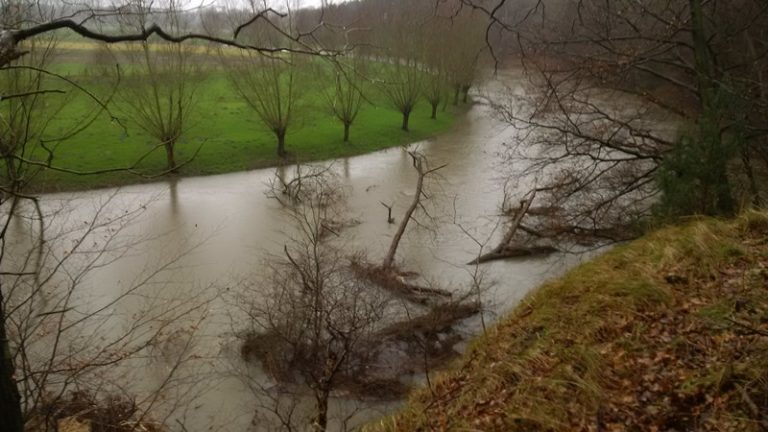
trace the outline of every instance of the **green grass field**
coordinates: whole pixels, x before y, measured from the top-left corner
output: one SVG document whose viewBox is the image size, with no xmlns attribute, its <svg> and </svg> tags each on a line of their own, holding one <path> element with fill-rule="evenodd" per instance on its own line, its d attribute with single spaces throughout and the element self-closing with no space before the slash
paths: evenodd
<svg viewBox="0 0 768 432">
<path fill-rule="evenodd" d="M 182 167 L 176 175 L 189 176 L 217 174 L 277 165 L 275 137 L 235 92 L 222 71 L 214 69 L 198 83 L 197 104 L 185 134 L 177 145 L 176 160 Z M 351 130 L 351 142 L 343 143 L 343 128 L 341 123 L 324 108 L 319 90 L 310 81 L 293 125 L 289 128 L 286 144 L 291 159 L 304 162 L 356 155 L 424 139 L 450 129 L 454 115 L 450 108 L 439 114 L 437 120 L 430 119 L 429 105 L 422 100 L 411 115 L 410 133 L 400 130 L 401 116 L 375 88 L 369 88 L 366 95 L 370 102 L 364 104 Z M 107 113 L 103 113 L 84 130 L 73 137 L 56 143 L 53 166 L 78 171 L 103 170 L 130 166 L 157 143 L 121 114 L 120 102 L 117 96 L 110 105 L 110 110 L 121 122 L 112 121 Z M 149 181 L 146 177 L 123 171 L 90 175 L 77 175 L 48 169 L 37 173 L 30 185 L 31 189 L 39 191 L 79 190 Z M 63 96 L 48 96 L 49 120 L 44 137 L 60 137 L 97 109 L 97 105 L 80 92 L 70 92 Z M 111 78 L 100 75 L 99 69 L 94 69 L 87 50 L 68 50 L 58 55 L 52 69 L 80 83 L 102 97 L 106 94 Z M 166 164 L 164 148 L 160 147 L 150 153 L 135 169 L 142 174 L 151 175 L 164 171 Z M 31 154 L 38 159 L 44 158 L 44 153 L 39 148 Z"/>
</svg>

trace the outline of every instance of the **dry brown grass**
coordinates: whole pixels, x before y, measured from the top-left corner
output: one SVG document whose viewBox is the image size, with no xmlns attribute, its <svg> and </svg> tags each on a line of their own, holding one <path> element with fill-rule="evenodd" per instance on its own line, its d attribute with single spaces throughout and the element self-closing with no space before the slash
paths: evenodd
<svg viewBox="0 0 768 432">
<path fill-rule="evenodd" d="M 461 364 L 432 380 L 432 387 L 415 392 L 404 410 L 367 427 L 371 431 L 479 430 L 486 431 L 666 431 L 670 430 L 731 431 L 762 431 L 768 424 L 768 213 L 749 213 L 734 221 L 694 220 L 683 226 L 666 228 L 610 252 L 531 293 L 515 311 L 473 344 Z"/>
</svg>

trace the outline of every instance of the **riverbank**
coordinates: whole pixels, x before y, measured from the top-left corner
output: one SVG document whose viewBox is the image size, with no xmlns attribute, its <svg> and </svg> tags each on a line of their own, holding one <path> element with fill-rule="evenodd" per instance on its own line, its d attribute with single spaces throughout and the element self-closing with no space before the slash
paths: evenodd
<svg viewBox="0 0 768 432">
<path fill-rule="evenodd" d="M 629 244 L 621 246 L 543 286 L 526 297 L 514 311 L 472 344 L 463 358 L 451 370 L 437 374 L 429 387 L 415 392 L 402 412 L 368 426 L 367 431 L 472 430 L 492 431 L 657 430 L 722 430 L 761 431 L 768 423 L 768 213 L 752 213 L 731 221 L 703 219 L 659 230 Z"/>
<path fill-rule="evenodd" d="M 133 121 L 124 99 L 131 97 L 131 84 L 124 78 L 109 106 L 109 112 L 104 112 L 81 92 L 50 96 L 43 105 L 31 112 L 33 124 L 47 145 L 30 146 L 28 158 L 60 169 L 32 167 L 27 177 L 29 192 L 54 192 L 92 189 L 150 182 L 167 178 L 214 175 L 274 166 L 284 163 L 276 154 L 277 142 L 275 135 L 235 91 L 223 71 L 215 67 L 206 72 L 196 83 L 193 106 L 184 127 L 185 131 L 174 150 L 179 172 L 167 174 L 166 150 Z M 431 107 L 423 100 L 416 105 L 410 117 L 410 131 L 401 130 L 402 116 L 380 90 L 372 85 L 364 87 L 365 98 L 351 128 L 349 142 L 343 142 L 344 127 L 327 106 L 326 96 L 321 90 L 323 85 L 308 67 L 302 74 L 304 82 L 286 138 L 287 162 L 306 162 L 350 157 L 427 139 L 449 131 L 457 115 L 466 109 L 462 106 L 444 106 L 438 111 L 436 120 L 431 118 Z M 66 46 L 59 50 L 52 68 L 97 95 L 110 95 L 113 91 L 109 83 L 115 80 L 98 50 L 71 50 Z"/>
<path fill-rule="evenodd" d="M 400 113 L 374 108 L 362 113 L 359 127 L 353 126 L 353 137 L 348 144 L 341 139 L 342 128 L 333 124 L 307 125 L 298 130 L 288 133 L 287 142 L 288 159 L 282 160 L 275 155 L 273 140 L 256 124 L 244 124 L 235 141 L 221 135 L 217 138 L 202 138 L 179 145 L 177 159 L 181 166 L 176 173 L 156 175 L 165 171 L 165 154 L 163 148 L 156 148 L 134 168 L 124 169 L 143 156 L 132 149 L 124 151 L 122 142 L 111 148 L 99 145 L 97 140 L 83 141 L 69 152 L 58 154 L 52 165 L 81 173 L 70 173 L 47 169 L 40 170 L 35 176 L 28 190 L 36 193 L 51 192 L 78 191 L 145 183 L 177 178 L 223 174 L 277 166 L 283 163 L 311 162 L 356 156 L 432 138 L 450 130 L 453 125 L 455 115 L 463 110 L 448 110 L 437 120 L 430 120 L 426 111 L 429 107 L 425 105 L 416 109 L 410 133 L 399 130 L 397 117 Z M 146 152 L 151 146 L 138 143 L 136 149 Z M 93 175 L 84 174 L 92 171 L 99 172 Z M 370 122 L 364 124 L 366 116 Z"/>
</svg>

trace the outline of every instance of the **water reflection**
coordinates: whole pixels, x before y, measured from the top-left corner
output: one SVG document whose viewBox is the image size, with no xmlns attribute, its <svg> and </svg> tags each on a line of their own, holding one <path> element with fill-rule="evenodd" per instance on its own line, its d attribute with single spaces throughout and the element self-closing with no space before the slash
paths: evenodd
<svg viewBox="0 0 768 432">
<path fill-rule="evenodd" d="M 175 260 L 147 287 L 146 297 L 159 301 L 205 298 L 204 321 L 184 322 L 193 327 L 194 361 L 186 362 L 172 394 L 190 400 L 180 414 L 191 432 L 214 430 L 243 431 L 249 429 L 258 402 L 248 384 L 231 373 L 243 367 L 232 337 L 246 319 L 234 312 L 220 293 L 237 290 L 239 279 L 259 279 L 260 263 L 267 254 L 280 252 L 289 226 L 279 204 L 265 195 L 266 185 L 275 174 L 290 178 L 293 167 L 281 167 L 208 177 L 177 179 L 128 187 L 120 191 L 100 190 L 85 193 L 49 195 L 43 199 L 44 206 L 69 205 L 70 218 L 88 220 L 100 206 L 95 205 L 116 194 L 112 207 L 118 210 L 138 205 L 147 208 L 119 234 L 134 243 L 125 257 L 90 273 L 83 286 L 95 297 L 106 299 L 120 295 L 128 284 L 171 256 Z M 497 154 L 515 131 L 496 119 L 486 105 L 476 105 L 458 117 L 454 129 L 440 137 L 413 145 L 427 156 L 432 166 L 447 164 L 440 172 L 440 181 L 429 183 L 429 210 L 435 221 L 428 229 L 411 227 L 399 249 L 398 259 L 406 269 L 419 271 L 423 278 L 448 289 L 465 289 L 472 285 L 472 271 L 465 264 L 478 254 L 478 244 L 463 231 L 468 230 L 482 237 L 495 236 L 497 206 L 501 197 Z M 367 155 L 343 159 L 335 165 L 344 186 L 350 191 L 347 204 L 351 216 L 361 223 L 344 231 L 343 237 L 354 248 L 364 249 L 374 263 L 382 259 L 397 224 L 388 224 L 382 202 L 393 205 L 393 215 L 398 222 L 412 196 L 416 177 L 409 154 L 401 148 L 394 148 Z M 574 263 L 574 257 L 555 256 L 544 259 L 492 263 L 485 266 L 485 282 L 495 284 L 485 300 L 497 305 L 496 311 L 504 311 L 521 298 L 528 290 Z M 124 386 L 149 392 L 165 381 L 165 373 L 142 373 L 145 368 L 159 365 L 143 365 L 123 373 Z M 365 402 L 360 420 L 393 410 L 399 403 Z M 131 316 L 145 309 L 141 304 L 126 302 L 112 311 L 129 325 Z M 349 408 L 354 402 L 341 398 L 334 400 L 336 411 Z M 180 352 L 178 341 L 162 348 L 161 352 Z M 184 340 L 185 330 L 173 328 L 173 339 Z M 478 331 L 479 319 L 468 323 L 466 332 Z M 29 225 L 18 222 L 17 231 L 29 230 Z"/>
</svg>

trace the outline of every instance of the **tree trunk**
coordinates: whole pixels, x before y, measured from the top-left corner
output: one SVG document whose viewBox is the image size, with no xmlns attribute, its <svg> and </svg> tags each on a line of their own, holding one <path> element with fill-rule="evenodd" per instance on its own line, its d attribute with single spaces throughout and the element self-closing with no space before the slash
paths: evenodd
<svg viewBox="0 0 768 432">
<path fill-rule="evenodd" d="M 745 145 L 741 152 L 742 163 L 748 180 L 751 197 L 751 203 L 754 207 L 759 209 L 761 207 L 760 192 L 755 177 L 751 159 L 749 147 Z"/>
<path fill-rule="evenodd" d="M 714 67 L 708 45 L 704 21 L 702 6 L 702 0 L 690 0 L 689 4 L 691 16 L 691 23 L 692 27 L 691 32 L 693 40 L 695 63 L 700 101 L 702 111 L 705 115 L 710 112 L 713 107 L 714 73 Z"/>
<path fill-rule="evenodd" d="M 433 103 L 431 104 L 432 110 L 431 115 L 431 119 L 435 120 L 437 115 L 437 111 L 439 103 Z"/>
<path fill-rule="evenodd" d="M 5 326 L 5 319 L 2 294 L 0 292 L 0 431 L 6 432 L 23 432 L 23 419 L 21 409 L 21 398 L 13 376 L 14 374 L 14 367 L 9 343 Z"/>
<path fill-rule="evenodd" d="M 461 89 L 459 85 L 456 85 L 455 88 L 453 103 L 454 106 L 457 106 L 459 102 L 459 98 Z"/>
<path fill-rule="evenodd" d="M 164 144 L 166 152 L 167 164 L 167 171 L 176 173 L 177 169 L 177 165 L 175 159 L 175 142 L 169 141 Z"/>
<path fill-rule="evenodd" d="M 328 407 L 328 402 L 330 395 L 330 388 L 327 386 L 322 386 L 322 388 L 317 389 L 315 397 L 316 397 L 316 412 L 312 427 L 315 432 L 322 432 L 326 431 L 328 419 L 327 417 Z"/>
<path fill-rule="evenodd" d="M 722 215 L 731 215 L 735 209 L 727 171 L 728 156 L 725 152 L 722 134 L 720 127 L 720 110 L 717 99 L 718 86 L 714 62 L 708 44 L 709 37 L 705 27 L 702 0 L 689 0 L 691 19 L 693 44 L 701 111 L 699 118 L 700 128 L 716 126 L 714 131 L 704 131 L 704 136 L 698 138 L 709 140 L 708 158 L 711 163 L 709 169 L 714 171 L 711 177 L 714 181 L 715 195 L 715 212 Z"/>
<path fill-rule="evenodd" d="M 513 220 L 497 249 L 502 249 L 505 247 L 509 246 L 525 216 L 528 212 L 536 196 L 537 191 L 534 188 L 529 198 L 522 200 Z"/>
<path fill-rule="evenodd" d="M 14 37 L 14 33 L 10 30 L 0 30 L 0 67 L 3 67 L 22 56 L 25 52 L 17 48 L 16 41 Z"/>
<path fill-rule="evenodd" d="M 408 132 L 409 130 L 409 119 L 411 111 L 412 110 L 408 109 L 402 112 L 403 116 L 402 126 L 402 130 Z"/>
<path fill-rule="evenodd" d="M 285 149 L 285 138 L 286 132 L 283 128 L 283 130 L 279 130 L 275 131 L 277 139 L 277 154 L 279 158 L 284 159 L 287 157 L 287 153 Z"/>
<path fill-rule="evenodd" d="M 734 215 L 735 207 L 734 199 L 732 194 L 730 181 L 727 168 L 727 160 L 722 160 L 721 163 L 715 164 L 715 167 L 717 176 L 714 185 L 716 189 L 716 197 L 717 201 L 716 206 L 716 213 L 719 215 L 730 216 Z M 722 137 L 719 137 L 717 145 L 723 146 Z"/>
<path fill-rule="evenodd" d="M 425 172 L 424 174 L 423 163 L 421 159 L 414 157 L 414 164 L 418 172 L 418 178 L 415 192 L 413 200 L 406 212 L 393 238 L 389 249 L 382 266 L 384 268 L 392 268 L 399 243 L 401 241 L 407 225 L 418 207 L 422 194 Z"/>
<path fill-rule="evenodd" d="M 552 247 L 544 246 L 540 247 L 536 246 L 528 247 L 518 247 L 511 245 L 512 241 L 524 218 L 528 212 L 536 195 L 537 191 L 534 189 L 528 198 L 522 200 L 506 233 L 498 245 L 488 253 L 480 256 L 468 264 L 473 265 L 499 259 L 554 253 L 557 250 Z"/>
<path fill-rule="evenodd" d="M 350 128 L 351 124 L 349 122 L 345 122 L 344 125 L 344 143 L 349 143 L 350 132 Z"/>
<path fill-rule="evenodd" d="M 462 101 L 464 104 L 468 103 L 468 93 L 471 87 L 470 85 L 464 85 L 463 87 L 462 85 L 462 90 L 463 96 Z"/>
</svg>

